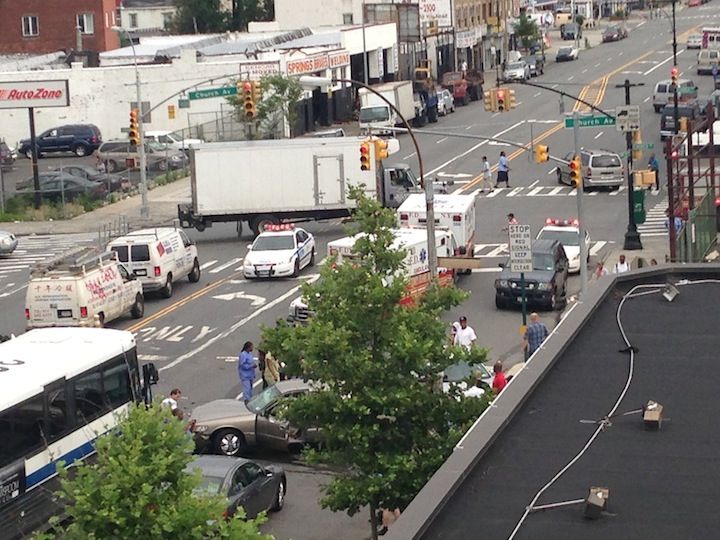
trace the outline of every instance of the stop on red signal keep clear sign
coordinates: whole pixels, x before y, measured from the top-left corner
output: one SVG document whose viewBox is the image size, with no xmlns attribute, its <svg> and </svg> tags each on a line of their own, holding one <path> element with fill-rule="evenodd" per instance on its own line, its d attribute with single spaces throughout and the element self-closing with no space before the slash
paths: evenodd
<svg viewBox="0 0 720 540">
<path fill-rule="evenodd" d="M 525 224 L 508 225 L 509 241 L 510 263 L 510 270 L 513 272 L 527 272 L 532 271 L 532 238 L 530 226 Z"/>
</svg>

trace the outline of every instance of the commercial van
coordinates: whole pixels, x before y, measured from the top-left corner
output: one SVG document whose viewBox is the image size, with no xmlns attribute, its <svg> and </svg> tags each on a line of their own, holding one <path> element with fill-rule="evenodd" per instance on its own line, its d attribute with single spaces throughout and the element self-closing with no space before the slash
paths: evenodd
<svg viewBox="0 0 720 540">
<path fill-rule="evenodd" d="M 98 254 L 87 248 L 80 248 L 32 268 L 26 295 L 25 314 L 28 328 L 76 326 L 101 326 L 128 313 L 134 318 L 141 318 L 144 314 L 144 297 L 141 283 L 118 262 L 116 253 L 110 252 Z"/>
<path fill-rule="evenodd" d="M 664 106 L 673 101 L 673 92 L 672 81 L 668 79 L 658 82 L 655 86 L 653 97 L 653 106 L 656 113 L 660 113 Z M 698 94 L 698 88 L 692 80 L 678 79 L 678 101 L 687 101 L 696 99 Z"/>
<path fill-rule="evenodd" d="M 706 49 L 699 52 L 697 58 L 697 74 L 711 74 L 712 72 L 713 66 L 720 66 L 720 49 Z"/>
<path fill-rule="evenodd" d="M 139 230 L 108 243 L 107 249 L 117 253 L 118 259 L 142 283 L 144 292 L 159 291 L 164 298 L 172 297 L 175 281 L 187 276 L 190 282 L 198 282 L 201 274 L 196 245 L 183 230 L 168 227 Z"/>
</svg>

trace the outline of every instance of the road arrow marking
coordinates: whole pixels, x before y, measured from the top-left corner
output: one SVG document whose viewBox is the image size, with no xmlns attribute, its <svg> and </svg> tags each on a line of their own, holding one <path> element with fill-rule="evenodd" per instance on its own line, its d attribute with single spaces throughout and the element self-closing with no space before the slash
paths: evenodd
<svg viewBox="0 0 720 540">
<path fill-rule="evenodd" d="M 250 300 L 252 306 L 258 306 L 262 305 L 266 303 L 266 299 L 267 298 L 255 295 L 247 294 L 242 291 L 235 292 L 214 296 L 211 298 L 218 299 L 228 301 L 236 300 L 237 299 Z"/>
</svg>

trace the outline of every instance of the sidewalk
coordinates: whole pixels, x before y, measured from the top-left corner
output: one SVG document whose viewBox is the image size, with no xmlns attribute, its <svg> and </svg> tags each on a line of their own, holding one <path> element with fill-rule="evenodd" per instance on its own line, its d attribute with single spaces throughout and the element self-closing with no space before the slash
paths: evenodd
<svg viewBox="0 0 720 540">
<path fill-rule="evenodd" d="M 148 192 L 148 203 L 150 211 L 150 219 L 141 218 L 140 211 L 142 202 L 139 194 L 127 197 L 117 202 L 86 213 L 69 220 L 26 222 L 14 222 L 0 223 L 0 230 L 11 232 L 17 235 L 36 235 L 98 232 L 104 224 L 117 221 L 120 216 L 125 216 L 131 230 L 146 227 L 170 225 L 177 216 L 177 204 L 190 202 L 190 179 L 187 177 L 172 183 L 157 187 Z"/>
</svg>

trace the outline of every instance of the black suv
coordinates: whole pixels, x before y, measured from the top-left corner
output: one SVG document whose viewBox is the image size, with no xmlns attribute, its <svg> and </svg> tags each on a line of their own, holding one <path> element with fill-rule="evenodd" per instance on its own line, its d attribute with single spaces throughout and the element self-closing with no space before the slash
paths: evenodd
<svg viewBox="0 0 720 540">
<path fill-rule="evenodd" d="M 75 125 L 65 125 L 50 129 L 36 137 L 36 142 L 38 158 L 45 154 L 61 152 L 71 152 L 80 157 L 90 155 L 102 144 L 102 137 L 99 128 L 92 124 L 77 124 Z M 18 153 L 23 154 L 30 159 L 32 158 L 32 147 L 30 138 L 19 141 Z"/>
<path fill-rule="evenodd" d="M 532 249 L 533 271 L 524 273 L 525 283 L 525 293 L 527 305 L 533 305 L 553 310 L 563 308 L 566 303 L 566 292 L 569 263 L 562 244 L 556 240 L 537 239 L 533 242 Z M 496 293 L 495 302 L 498 309 L 521 305 L 521 285 L 520 274 L 511 272 L 509 262 L 500 265 L 503 269 L 499 277 L 495 282 Z"/>
</svg>

